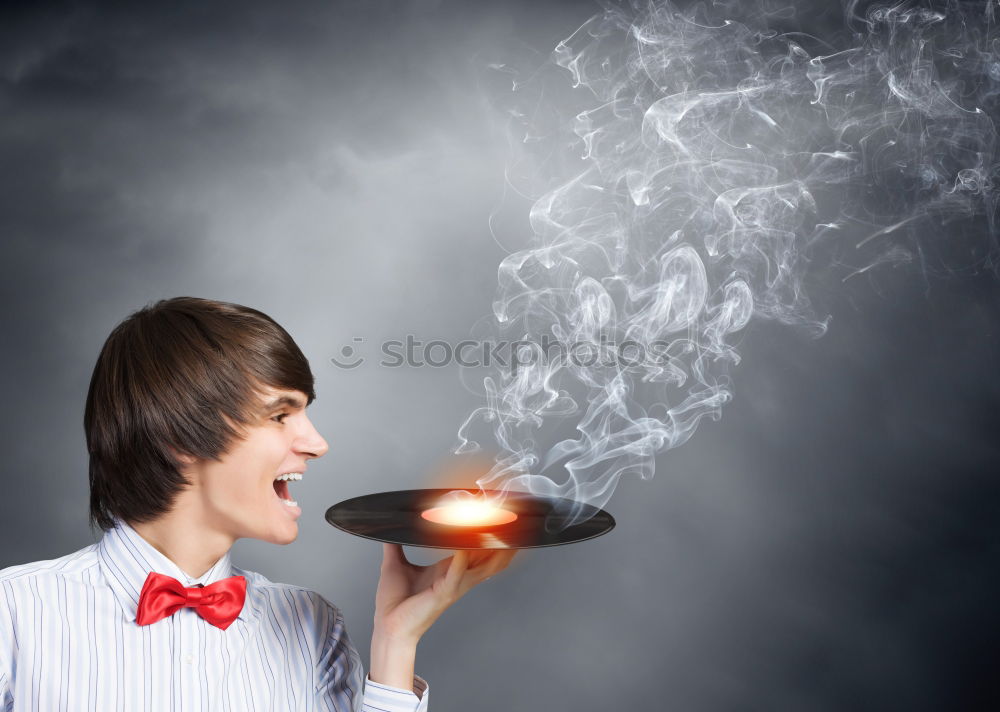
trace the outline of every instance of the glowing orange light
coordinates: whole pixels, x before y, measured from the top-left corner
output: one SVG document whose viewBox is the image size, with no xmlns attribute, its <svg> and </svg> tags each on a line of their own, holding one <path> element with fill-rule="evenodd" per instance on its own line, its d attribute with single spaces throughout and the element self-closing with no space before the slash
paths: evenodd
<svg viewBox="0 0 1000 712">
<path fill-rule="evenodd" d="M 472 499 L 449 502 L 423 511 L 421 515 L 424 519 L 439 524 L 455 526 L 475 527 L 494 526 L 510 523 L 517 519 L 517 514 L 482 500 Z"/>
</svg>

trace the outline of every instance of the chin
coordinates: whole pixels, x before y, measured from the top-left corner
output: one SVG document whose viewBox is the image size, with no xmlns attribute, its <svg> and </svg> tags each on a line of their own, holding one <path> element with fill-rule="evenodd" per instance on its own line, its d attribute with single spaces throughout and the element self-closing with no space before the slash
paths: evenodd
<svg viewBox="0 0 1000 712">
<path fill-rule="evenodd" d="M 275 535 L 269 539 L 271 542 L 279 545 L 286 545 L 294 542 L 298 535 L 298 527 L 297 523 L 292 523 L 290 527 L 286 527 L 274 533 Z"/>
</svg>

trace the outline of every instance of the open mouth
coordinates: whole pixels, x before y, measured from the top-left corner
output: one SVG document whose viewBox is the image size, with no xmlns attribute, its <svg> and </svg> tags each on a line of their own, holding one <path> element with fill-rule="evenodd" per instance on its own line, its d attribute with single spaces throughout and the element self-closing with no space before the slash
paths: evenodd
<svg viewBox="0 0 1000 712">
<path fill-rule="evenodd" d="M 288 482 L 293 481 L 297 481 L 302 479 L 302 473 L 296 472 L 280 474 L 273 482 L 273 487 L 277 497 L 287 506 L 292 507 L 297 506 L 297 502 L 291 498 Z"/>
</svg>

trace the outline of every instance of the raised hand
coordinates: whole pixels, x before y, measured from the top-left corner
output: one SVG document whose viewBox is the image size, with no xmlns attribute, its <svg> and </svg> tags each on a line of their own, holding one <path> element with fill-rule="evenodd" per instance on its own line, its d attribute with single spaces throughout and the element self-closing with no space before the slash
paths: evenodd
<svg viewBox="0 0 1000 712">
<path fill-rule="evenodd" d="M 479 550 L 472 552 L 462 550 L 432 565 L 420 566 L 408 562 L 400 545 L 384 544 L 380 581 L 377 589 L 370 678 L 382 684 L 408 689 L 412 686 L 415 651 L 420 638 L 446 609 L 472 588 L 507 567 L 515 555 L 515 550 Z"/>
</svg>

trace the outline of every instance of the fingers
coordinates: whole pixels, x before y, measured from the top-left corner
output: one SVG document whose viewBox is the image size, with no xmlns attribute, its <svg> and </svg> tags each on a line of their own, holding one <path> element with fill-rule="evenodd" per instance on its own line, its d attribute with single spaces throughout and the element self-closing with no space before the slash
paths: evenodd
<svg viewBox="0 0 1000 712">
<path fill-rule="evenodd" d="M 387 543 L 383 543 L 383 566 L 404 565 L 410 564 L 406 558 L 402 545 L 397 544 Z"/>
<path fill-rule="evenodd" d="M 491 553 L 486 557 L 481 559 L 476 566 L 467 570 L 462 585 L 462 594 L 470 589 L 506 568 L 513 559 L 517 552 L 516 550 L 499 550 Z"/>
<path fill-rule="evenodd" d="M 458 550 L 452 557 L 445 576 L 444 583 L 444 589 L 451 597 L 456 598 L 461 595 L 460 588 L 468 568 L 469 560 L 469 552 L 464 550 Z"/>
<path fill-rule="evenodd" d="M 480 551 L 456 550 L 453 556 L 441 560 L 429 567 L 422 567 L 420 580 L 423 586 L 431 585 L 448 599 L 448 605 L 462 596 L 473 587 L 506 568 L 510 563 L 516 554 L 517 550 L 497 550 L 486 552 Z"/>
<path fill-rule="evenodd" d="M 474 550 L 470 552 L 470 569 L 475 569 L 491 559 L 495 552 L 491 550 Z"/>
<path fill-rule="evenodd" d="M 501 571 L 507 567 L 513 559 L 517 552 L 516 550 L 500 550 L 492 553 L 487 557 L 481 560 L 479 564 L 471 569 L 470 572 L 482 573 L 486 576 L 491 576 Z"/>
</svg>

